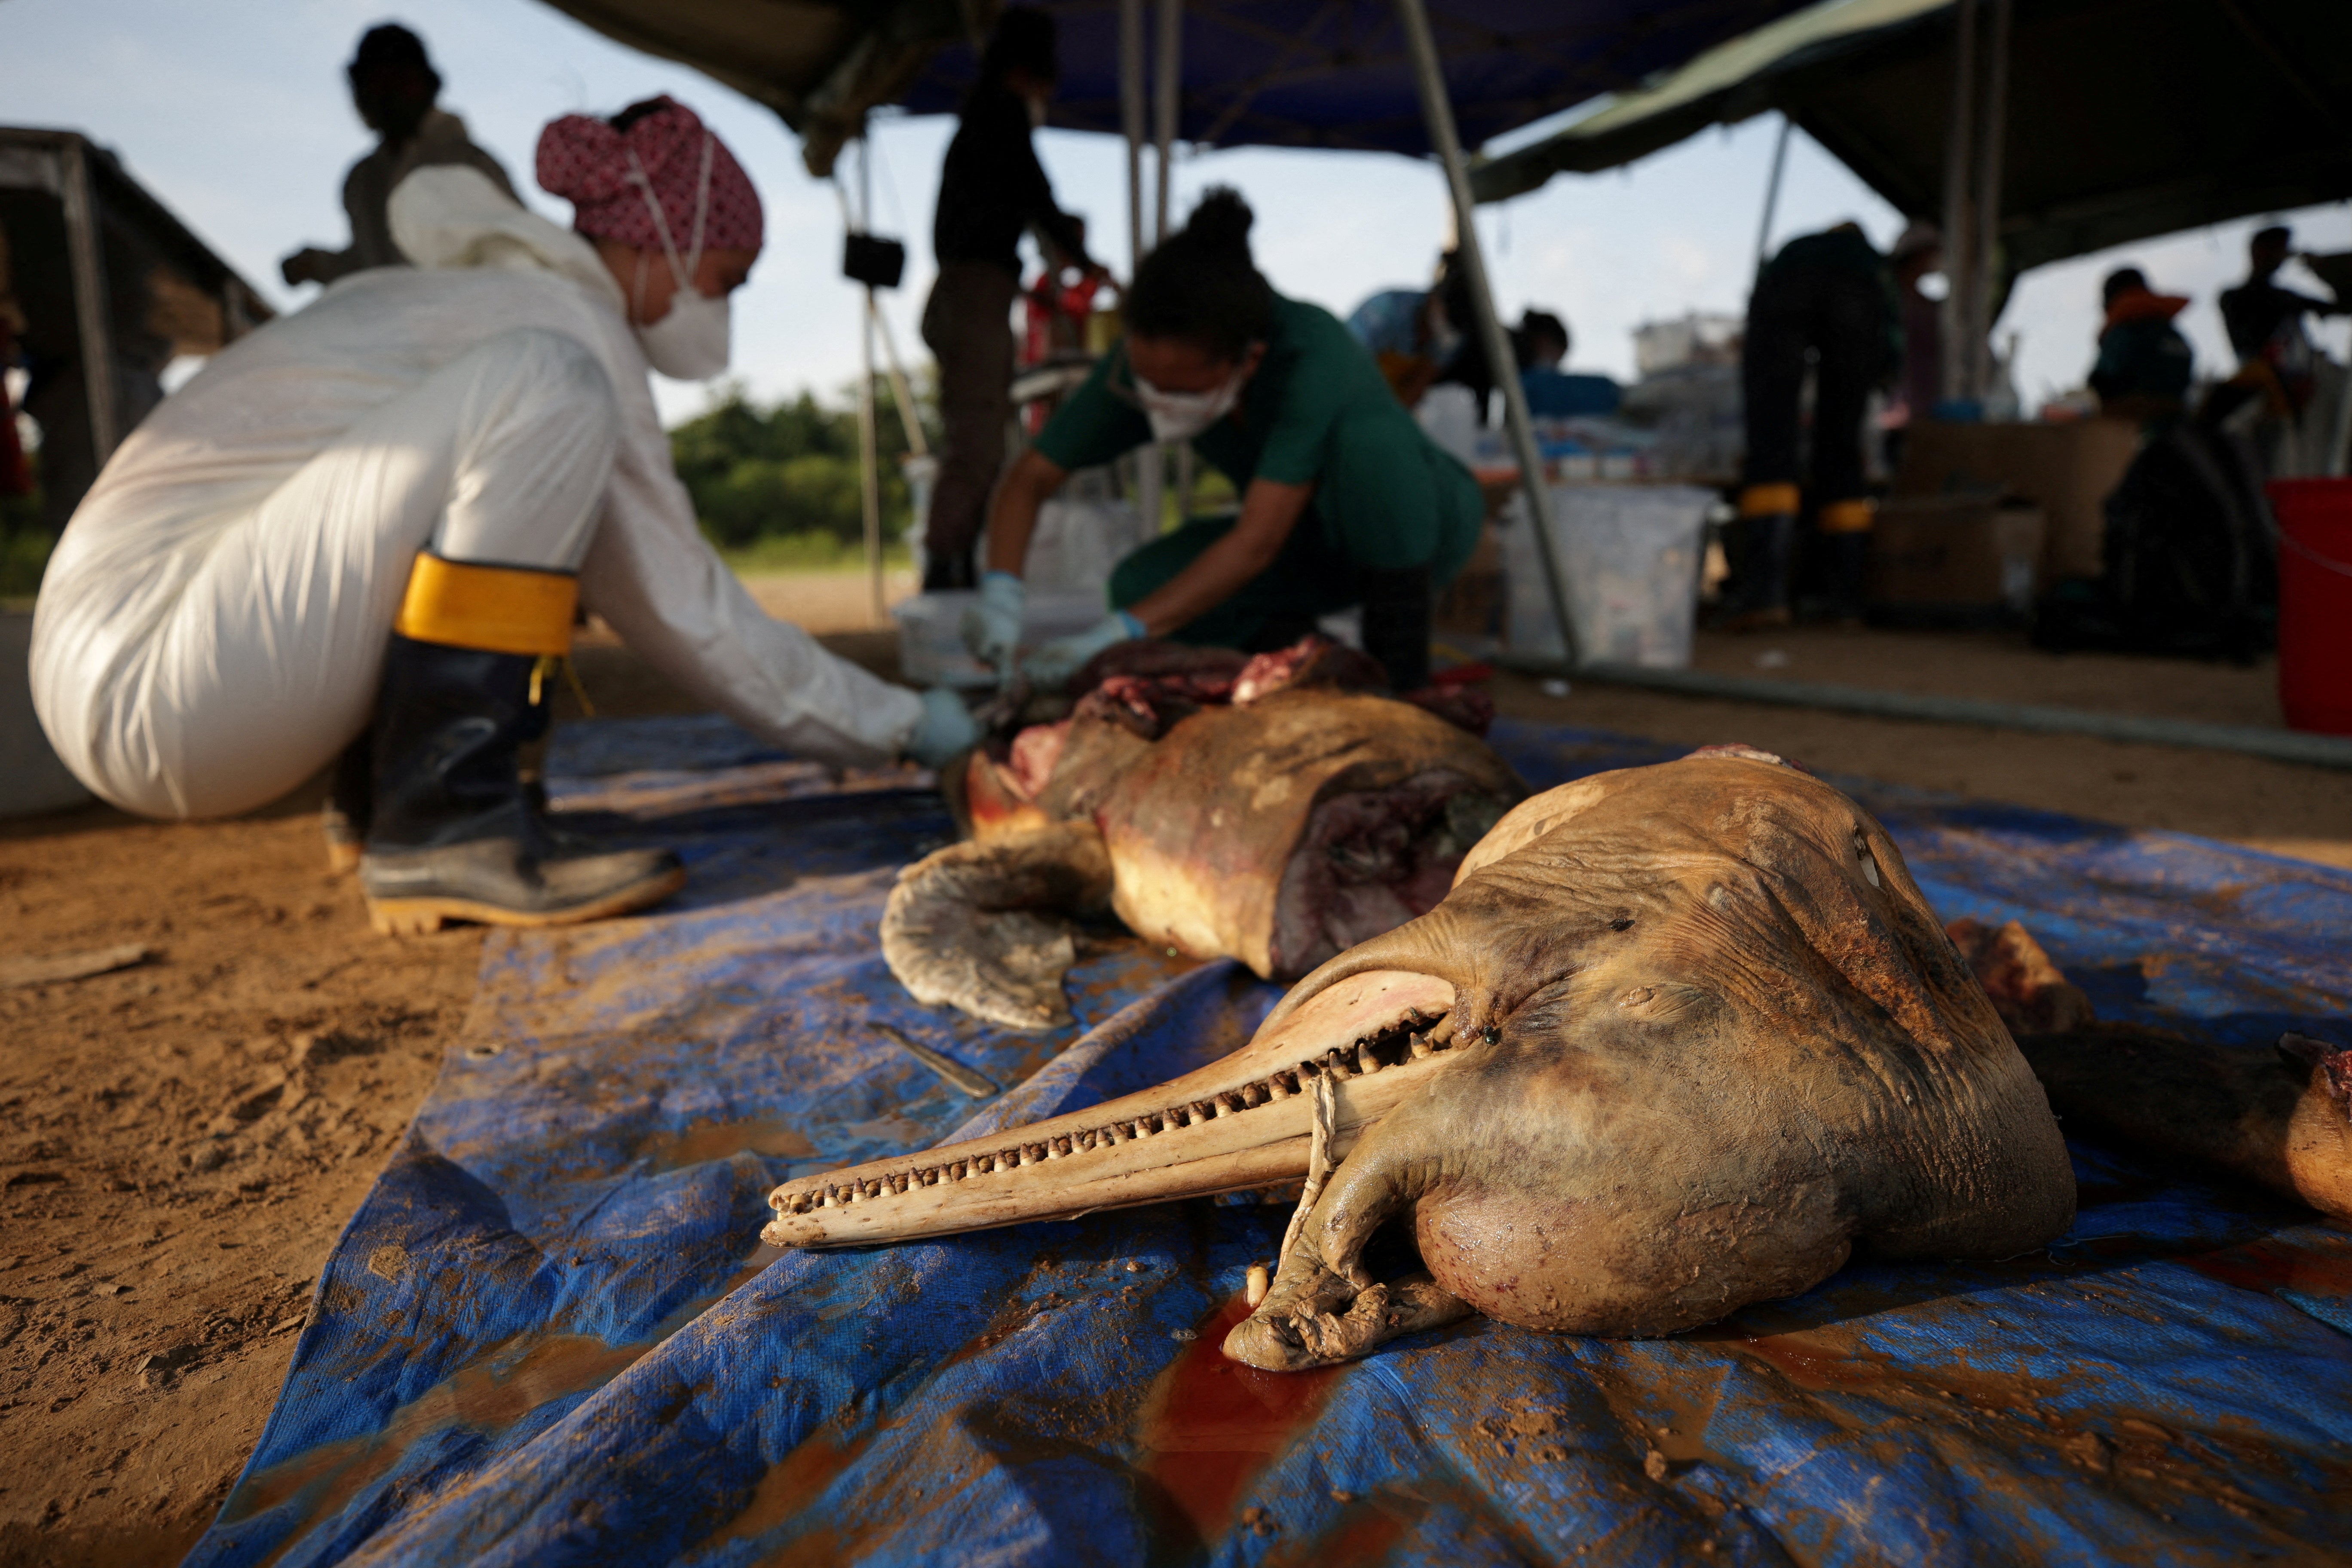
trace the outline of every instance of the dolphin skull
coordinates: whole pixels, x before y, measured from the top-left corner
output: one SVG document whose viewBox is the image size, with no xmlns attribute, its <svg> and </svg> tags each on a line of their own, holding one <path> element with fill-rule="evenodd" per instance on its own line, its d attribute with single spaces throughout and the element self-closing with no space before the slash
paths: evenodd
<svg viewBox="0 0 2352 1568">
<path fill-rule="evenodd" d="M 1669 1334 L 1815 1285 L 1859 1248 L 1887 1258 L 2008 1257 L 2057 1236 L 2074 1215 L 2072 1168 L 2039 1085 L 1877 822 L 1838 790 L 1759 752 L 1730 748 L 1585 779 L 1525 801 L 1465 858 L 1449 895 L 1426 915 L 1340 953 L 1297 984 L 1241 1051 L 1153 1089 L 977 1140 L 782 1184 L 765 1239 L 793 1247 L 889 1242 L 1317 1178 L 1265 1299 L 1225 1341 L 1227 1354 L 1264 1369 L 1299 1369 L 1359 1355 L 1388 1338 L 1475 1311 L 1531 1330 L 1628 1337 Z M 1408 1226 L 1427 1273 L 1381 1281 L 1366 1269 L 1365 1247 L 1391 1221 Z"/>
</svg>

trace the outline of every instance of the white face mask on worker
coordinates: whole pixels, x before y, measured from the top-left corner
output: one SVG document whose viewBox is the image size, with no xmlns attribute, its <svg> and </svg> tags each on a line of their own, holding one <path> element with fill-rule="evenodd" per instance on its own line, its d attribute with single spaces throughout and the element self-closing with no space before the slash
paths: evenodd
<svg viewBox="0 0 2352 1568">
<path fill-rule="evenodd" d="M 682 259 L 672 241 L 661 208 L 633 151 L 631 182 L 638 184 L 649 206 L 676 285 L 668 310 L 656 321 L 635 323 L 634 330 L 653 369 L 677 380 L 702 381 L 719 375 L 729 365 L 731 344 L 731 306 L 730 297 L 703 295 L 691 281 L 699 265 L 705 223 L 708 215 L 714 141 L 706 132 L 697 205 L 688 254 Z M 648 254 L 641 249 L 633 292 L 633 316 L 642 310 Z"/>
<path fill-rule="evenodd" d="M 668 310 L 658 321 L 636 326 L 635 332 L 651 365 L 663 374 L 681 381 L 702 381 L 719 375 L 730 363 L 731 342 L 731 305 L 729 296 L 706 297 L 688 284 L 681 284 L 674 294 Z"/>
<path fill-rule="evenodd" d="M 1134 379 L 1138 398 L 1150 425 L 1154 440 L 1162 443 L 1186 440 L 1199 435 L 1234 408 L 1248 372 L 1238 368 L 1222 385 L 1204 392 L 1177 392 L 1156 387 L 1139 375 Z"/>
</svg>

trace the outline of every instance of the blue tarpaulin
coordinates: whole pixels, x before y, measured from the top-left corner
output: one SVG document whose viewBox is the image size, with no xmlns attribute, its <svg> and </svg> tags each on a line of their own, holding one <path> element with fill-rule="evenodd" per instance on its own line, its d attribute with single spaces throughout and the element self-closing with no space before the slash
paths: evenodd
<svg viewBox="0 0 2352 1568">
<path fill-rule="evenodd" d="M 1992 1264 L 1855 1264 L 1811 1292 L 1674 1339 L 1632 1342 L 1549 1337 L 1476 1319 L 1309 1375 L 1259 1373 L 1218 1354 L 1250 1263 L 1272 1258 L 1286 1208 L 1209 1199 L 861 1252 L 780 1254 L 756 1240 L 778 1180 L 1082 1106 L 1160 1081 L 1242 1044 L 1279 994 L 1230 963 L 1189 964 L 1122 938 L 1096 942 L 1073 979 L 1076 1030 L 1020 1037 L 912 1004 L 881 963 L 874 930 L 896 868 L 950 834 L 936 797 L 898 774 L 832 782 L 707 719 L 583 723 L 557 736 L 551 796 L 589 828 L 679 847 L 695 881 L 662 913 L 567 931 L 491 934 L 472 1014 L 404 1142 L 334 1247 L 279 1401 L 248 1467 L 192 1563 L 2198 1563 L 2334 1559 L 2352 1531 L 2352 1240 L 2283 1201 L 2077 1142 L 2078 1222 L 2050 1248 Z M 2022 919 L 2108 1018 L 2161 1024 L 2264 1052 L 2288 1025 L 2352 1040 L 2352 875 L 2202 840 L 1843 782 L 1881 816 L 1940 915 Z M 1676 754 L 1643 741 L 1503 723 L 1495 741 L 1537 785 Z M 887 1023 L 1007 1086 L 979 1101 L 953 1091 L 876 1026 Z"/>
</svg>

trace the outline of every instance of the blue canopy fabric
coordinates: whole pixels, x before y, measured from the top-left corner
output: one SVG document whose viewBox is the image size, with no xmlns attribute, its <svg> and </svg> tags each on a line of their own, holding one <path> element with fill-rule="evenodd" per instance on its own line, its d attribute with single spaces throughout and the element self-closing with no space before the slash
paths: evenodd
<svg viewBox="0 0 2352 1568">
<path fill-rule="evenodd" d="M 1393 0 L 1182 0 L 1179 140 L 1208 146 L 1265 145 L 1387 151 L 1419 157 L 1432 152 Z M 1602 94 L 1630 88 L 1723 40 L 1799 8 L 1805 0 L 1427 0 L 1427 9 L 1463 142 L 1467 147 Z M 1047 123 L 1064 128 L 1119 133 L 1118 10 L 1097 0 L 1037 0 L 1059 22 L 1061 81 Z M 953 112 L 974 78 L 978 56 L 968 44 L 950 44 L 933 56 L 898 100 L 911 113 Z"/>
<path fill-rule="evenodd" d="M 911 1003 L 880 962 L 874 927 L 897 867 L 950 836 L 936 797 L 902 773 L 832 782 L 710 719 L 587 722 L 559 732 L 549 762 L 552 801 L 584 828 L 679 848 L 695 880 L 661 913 L 569 931 L 491 935 L 470 1020 L 407 1137 L 332 1249 L 277 1410 L 194 1563 L 2209 1563 L 2335 1558 L 2352 1524 L 2352 1240 L 2282 1201 L 2078 1142 L 2079 1220 L 2050 1248 L 1992 1264 L 1854 1264 L 1812 1291 L 1670 1340 L 1549 1338 L 1477 1319 L 1310 1375 L 1264 1374 L 1219 1355 L 1249 1264 L 1272 1258 L 1287 1210 L 1240 1199 L 1195 1201 L 892 1247 L 782 1255 L 756 1239 L 776 1181 L 1082 1106 L 1160 1081 L 1243 1044 L 1279 994 L 1227 962 L 1195 965 L 1106 933 L 1073 975 L 1076 1030 L 1021 1037 Z M 2201 840 L 1845 782 L 1882 818 L 1941 915 L 2023 919 L 2101 1010 L 2265 1052 L 2285 1026 L 2352 1039 L 2352 875 Z M 1622 736 L 1501 723 L 1495 741 L 1536 785 L 1676 753 Z M 967 1100 L 887 1037 L 887 1023 L 989 1075 L 1005 1092 Z"/>
</svg>

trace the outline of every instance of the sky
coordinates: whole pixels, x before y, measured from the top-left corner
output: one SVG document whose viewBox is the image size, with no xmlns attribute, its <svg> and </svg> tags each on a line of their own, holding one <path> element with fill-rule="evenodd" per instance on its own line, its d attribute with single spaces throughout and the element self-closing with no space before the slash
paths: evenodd
<svg viewBox="0 0 2352 1568">
<path fill-rule="evenodd" d="M 796 139 L 771 111 L 686 68 L 628 50 L 532 0 L 282 0 L 269 7 L 193 5 L 183 0 L 0 0 L 0 121 L 80 130 L 117 152 L 130 170 L 281 310 L 316 294 L 279 281 L 277 260 L 306 243 L 339 248 L 348 241 L 339 197 L 343 172 L 372 142 L 351 107 L 341 69 L 366 26 L 398 19 L 424 36 L 445 82 L 442 104 L 460 114 L 540 211 L 568 224 L 568 205 L 536 190 L 529 175 L 538 128 L 565 111 L 606 112 L 663 90 L 693 106 L 734 150 L 761 188 L 767 213 L 768 248 L 735 307 L 735 374 L 761 400 L 854 384 L 859 363 L 857 289 L 838 277 L 843 217 L 838 193 L 803 170 Z M 1479 217 L 1507 316 L 1532 304 L 1565 315 L 1575 336 L 1572 365 L 1631 377 L 1634 326 L 1695 310 L 1738 312 L 1752 272 L 1777 120 L 1769 116 L 1700 135 L 1618 173 L 1566 177 Z M 1209 184 L 1236 185 L 1261 215 L 1254 235 L 1259 263 L 1278 289 L 1346 313 L 1370 291 L 1424 282 L 1447 231 L 1444 183 L 1434 163 L 1388 155 L 1244 149 L 1178 157 L 1174 187 L 1179 214 Z M 2158 288 L 2195 298 L 2181 321 L 2206 367 L 2230 363 L 2213 296 L 2242 275 L 2247 219 L 2040 268 L 2022 279 L 1995 337 L 2021 334 L 2016 381 L 2029 405 L 2080 382 L 2094 348 L 2099 278 L 2126 260 L 2144 267 Z M 925 358 L 915 327 L 933 272 L 928 236 L 938 170 L 952 122 L 938 117 L 884 121 L 875 129 L 874 228 L 909 242 L 907 285 L 883 298 L 901 355 Z M 1884 246 L 1901 229 L 1902 217 L 1801 133 L 1794 138 L 1772 237 L 1777 241 L 1853 217 Z M 1125 153 L 1112 137 L 1046 132 L 1039 148 L 1064 206 L 1088 216 L 1107 262 L 1125 274 Z M 2316 251 L 2352 249 L 2352 207 L 2294 213 L 2299 245 Z M 672 422 L 706 405 L 709 387 L 657 382 L 658 401 Z M 2322 336 L 2341 354 L 2349 328 L 2336 322 Z"/>
</svg>

